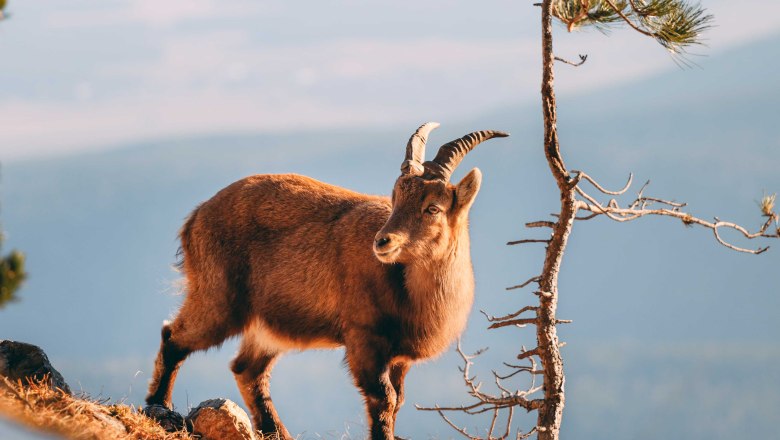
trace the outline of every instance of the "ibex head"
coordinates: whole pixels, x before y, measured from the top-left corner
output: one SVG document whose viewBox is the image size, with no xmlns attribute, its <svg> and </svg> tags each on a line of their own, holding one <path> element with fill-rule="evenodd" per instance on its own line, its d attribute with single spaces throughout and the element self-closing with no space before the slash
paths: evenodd
<svg viewBox="0 0 780 440">
<path fill-rule="evenodd" d="M 440 125 L 433 121 L 420 126 L 407 143 L 406 156 L 401 168 L 401 175 L 396 181 L 392 195 L 392 213 L 385 225 L 375 236 L 374 253 L 382 263 L 407 263 L 416 259 L 439 260 L 450 254 L 457 241 L 457 235 L 467 223 L 468 212 L 480 188 L 481 172 L 475 167 L 456 186 L 449 182 L 452 173 L 468 152 L 481 142 L 496 137 L 507 137 L 507 133 L 496 131 L 482 131 L 474 132 L 441 146 L 433 161 L 423 161 L 428 134 Z"/>
</svg>

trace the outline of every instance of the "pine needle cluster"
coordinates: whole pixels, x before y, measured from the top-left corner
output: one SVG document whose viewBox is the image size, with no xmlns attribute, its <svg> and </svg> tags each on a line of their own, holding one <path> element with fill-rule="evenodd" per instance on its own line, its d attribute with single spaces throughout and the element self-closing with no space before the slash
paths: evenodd
<svg viewBox="0 0 780 440">
<path fill-rule="evenodd" d="M 777 199 L 777 194 L 766 195 L 766 193 L 758 203 L 763 216 L 768 217 L 770 221 L 774 221 L 777 234 L 780 235 L 780 213 L 775 212 L 776 203 Z"/>
<path fill-rule="evenodd" d="M 565 25 L 569 31 L 586 26 L 593 26 L 602 31 L 606 31 L 612 26 L 624 23 L 643 34 L 652 37 L 665 48 L 674 54 L 684 54 L 687 47 L 701 43 L 701 33 L 711 26 L 713 17 L 698 4 L 690 4 L 682 0 L 553 0 L 553 15 Z"/>
<path fill-rule="evenodd" d="M 0 256 L 0 310 L 9 302 L 16 300 L 15 294 L 20 287 L 26 276 L 24 268 L 25 258 L 21 252 L 13 250 L 10 254 L 4 257 Z M 3 237 L 0 233 L 0 247 L 1 249 Z"/>
</svg>

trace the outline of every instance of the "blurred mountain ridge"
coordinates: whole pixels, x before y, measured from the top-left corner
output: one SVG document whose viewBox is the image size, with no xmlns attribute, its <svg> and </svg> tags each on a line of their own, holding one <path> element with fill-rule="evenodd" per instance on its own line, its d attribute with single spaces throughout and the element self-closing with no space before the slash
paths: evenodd
<svg viewBox="0 0 780 440">
<path fill-rule="evenodd" d="M 0 337 L 40 344 L 68 377 L 90 392 L 141 401 L 158 344 L 160 325 L 179 305 L 177 274 L 172 270 L 178 229 L 192 209 L 227 184 L 249 174 L 295 172 L 363 192 L 387 195 L 397 175 L 407 138 L 417 127 L 392 127 L 382 132 L 341 130 L 299 133 L 214 135 L 143 142 L 108 151 L 4 163 L 2 187 L 3 229 L 8 232 L 6 247 L 25 250 L 30 277 L 17 302 L 0 313 Z M 716 244 L 710 233 L 666 219 L 649 219 L 625 225 L 599 220 L 576 224 L 561 276 L 560 316 L 576 323 L 561 329 L 570 390 L 564 429 L 580 438 L 687 438 L 771 437 L 776 430 L 771 416 L 744 408 L 778 408 L 777 396 L 765 390 L 780 388 L 780 377 L 772 372 L 780 331 L 776 273 L 780 244 L 761 256 L 737 255 Z M 775 129 L 780 91 L 777 57 L 772 57 L 780 37 L 774 37 L 698 61 L 702 69 L 676 70 L 614 89 L 559 95 L 559 131 L 568 167 L 585 170 L 609 187 L 622 187 L 629 171 L 637 172 L 637 185 L 652 177 L 649 194 L 690 202 L 692 212 L 704 218 L 716 215 L 752 226 L 761 223 L 755 201 L 764 192 L 780 191 L 780 138 Z M 533 236 L 537 231 L 523 229 L 524 222 L 542 219 L 556 208 L 559 199 L 542 154 L 541 113 L 536 103 L 523 103 L 458 121 L 445 121 L 429 142 L 428 157 L 444 142 L 477 128 L 510 130 L 511 138 L 490 141 L 470 153 L 453 179 L 477 165 L 486 175 L 471 218 L 472 250 L 478 287 L 476 307 L 463 342 L 467 348 L 492 347 L 481 364 L 510 359 L 520 343 L 533 346 L 532 331 L 485 332 L 479 308 L 496 315 L 535 301 L 529 291 L 506 293 L 503 288 L 529 278 L 542 266 L 539 249 L 503 246 L 508 240 Z M 275 399 L 291 430 L 307 434 L 344 431 L 344 420 L 362 421 L 360 401 L 339 361 L 340 353 L 316 352 L 283 358 L 274 376 Z M 466 402 L 452 354 L 413 369 L 407 406 L 400 415 L 399 435 L 453 437 L 435 416 L 415 412 L 411 404 Z M 235 342 L 217 351 L 193 356 L 184 366 L 174 397 L 180 406 L 220 395 L 240 401 L 227 366 Z M 706 404 L 718 388 L 732 393 L 718 405 Z M 665 393 L 643 398 L 674 372 Z M 598 420 L 624 420 L 616 432 Z M 749 351 L 716 351 L 719 347 L 751 346 Z M 751 374 L 741 374 L 741 359 L 751 364 Z M 710 355 L 689 347 L 710 346 Z M 603 355 L 591 356 L 596 345 Z M 647 346 L 656 356 L 644 355 Z"/>
</svg>

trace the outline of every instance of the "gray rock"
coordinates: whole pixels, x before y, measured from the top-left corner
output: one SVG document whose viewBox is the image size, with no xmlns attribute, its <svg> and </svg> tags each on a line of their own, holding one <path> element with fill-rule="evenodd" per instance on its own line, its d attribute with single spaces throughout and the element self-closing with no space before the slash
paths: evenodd
<svg viewBox="0 0 780 440">
<path fill-rule="evenodd" d="M 191 410 L 187 417 L 187 423 L 194 435 L 200 435 L 203 440 L 256 440 L 251 423 L 245 411 L 232 401 L 225 399 L 212 399 L 203 402 Z"/>
<path fill-rule="evenodd" d="M 185 426 L 185 419 L 181 414 L 165 407 L 166 406 L 156 405 L 149 405 L 143 408 L 142 412 L 148 417 L 158 422 L 162 428 L 169 432 L 174 432 L 183 430 Z"/>
<path fill-rule="evenodd" d="M 52 366 L 48 358 L 41 348 L 34 345 L 25 343 L 5 340 L 0 340 L 0 375 L 4 376 L 14 382 L 20 380 L 26 384 L 28 380 L 41 381 L 48 375 L 49 385 L 55 388 L 59 388 L 67 394 L 71 394 L 71 390 L 60 373 Z"/>
<path fill-rule="evenodd" d="M 92 412 L 93 417 L 101 422 L 103 426 L 108 428 L 117 433 L 125 434 L 127 433 L 127 429 L 123 423 L 115 418 L 111 416 L 105 408 L 101 408 L 101 410 L 96 411 Z"/>
</svg>

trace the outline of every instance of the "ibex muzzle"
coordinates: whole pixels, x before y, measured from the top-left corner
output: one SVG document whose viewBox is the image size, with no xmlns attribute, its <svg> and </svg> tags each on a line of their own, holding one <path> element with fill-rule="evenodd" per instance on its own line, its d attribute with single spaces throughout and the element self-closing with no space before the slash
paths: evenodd
<svg viewBox="0 0 780 440">
<path fill-rule="evenodd" d="M 439 124 L 429 123 L 421 126 L 409 141 L 399 177 L 393 189 L 392 198 L 363 195 L 298 175 L 256 175 L 235 182 L 195 209 L 181 230 L 182 266 L 187 281 L 185 301 L 173 322 L 165 326 L 146 403 L 170 406 L 172 390 L 178 368 L 190 353 L 217 345 L 232 336 L 242 335 L 241 347 L 231 367 L 257 429 L 291 440 L 270 399 L 269 384 L 271 367 L 282 353 L 295 349 L 345 347 L 345 357 L 351 373 L 365 399 L 372 439 L 393 440 L 396 415 L 404 400 L 404 377 L 413 362 L 440 355 L 463 330 L 472 304 L 474 284 L 469 248 L 468 213 L 481 184 L 481 173 L 475 168 L 454 186 L 449 181 L 452 172 L 468 152 L 482 141 L 507 134 L 481 130 L 441 146 L 434 160 L 423 162 L 426 137 Z"/>
</svg>

